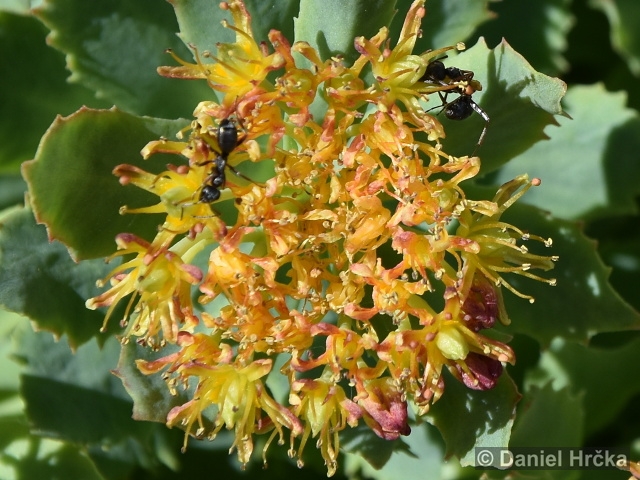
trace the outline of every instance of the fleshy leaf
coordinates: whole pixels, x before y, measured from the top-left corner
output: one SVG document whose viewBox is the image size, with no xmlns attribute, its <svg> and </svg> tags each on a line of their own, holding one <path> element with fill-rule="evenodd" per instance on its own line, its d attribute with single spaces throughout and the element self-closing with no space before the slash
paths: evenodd
<svg viewBox="0 0 640 480">
<path fill-rule="evenodd" d="M 195 105 L 200 101 L 215 98 L 205 82 L 180 82 L 162 77 L 157 74 L 157 67 L 173 60 L 163 52 L 170 47 L 186 59 L 190 54 L 175 35 L 177 26 L 173 11 L 167 3 L 154 0 L 103 0 L 89 3 L 82 0 L 50 0 L 34 12 L 51 30 L 48 42 L 66 54 L 68 67 L 73 73 L 71 80 L 81 83 L 124 110 L 134 113 L 170 118 L 190 115 Z"/>
<path fill-rule="evenodd" d="M 24 193 L 26 190 L 26 184 L 23 178 L 18 174 L 13 175 L 11 174 L 0 175 L 0 210 L 19 204 L 22 204 L 24 200 Z"/>
<path fill-rule="evenodd" d="M 13 418 L 8 417 L 0 419 L 0 432 L 10 432 L 15 440 L 8 444 L 3 457 L 0 461 L 0 470 L 5 478 L 28 479 L 48 479 L 63 478 L 69 480 L 105 480 L 112 477 L 105 477 L 98 471 L 82 446 L 44 438 L 29 434 L 26 419 L 22 417 Z"/>
<path fill-rule="evenodd" d="M 415 49 L 417 53 L 450 45 L 454 45 L 458 42 L 466 40 L 479 25 L 491 18 L 487 0 L 459 0 L 455 1 L 445 0 L 427 0 L 425 5 L 426 13 L 422 23 L 422 37 L 417 40 Z M 398 14 L 394 20 L 393 30 L 397 38 L 403 19 L 403 14 Z M 397 7 L 398 12 L 404 12 L 408 10 L 412 0 L 399 0 Z"/>
<path fill-rule="evenodd" d="M 123 346 L 120 355 L 117 368 L 114 372 L 122 381 L 123 385 L 134 402 L 133 415 L 134 419 L 161 423 L 165 424 L 167 420 L 167 415 L 172 408 L 186 402 L 187 398 L 181 395 L 171 395 L 166 383 L 162 378 L 162 374 L 144 375 L 135 364 L 136 359 L 150 360 L 148 350 L 139 346 L 134 342 L 130 342 Z M 169 355 L 168 350 L 164 349 L 161 355 Z"/>
<path fill-rule="evenodd" d="M 599 222 L 595 222 L 589 226 L 589 235 L 597 234 L 598 250 L 605 264 L 612 268 L 610 281 L 618 293 L 637 310 L 640 310 L 640 299 L 638 295 L 637 282 L 640 275 L 640 227 L 637 216 L 624 216 L 611 219 L 606 219 Z M 629 228 L 631 224 L 634 228 Z"/>
<path fill-rule="evenodd" d="M 349 455 L 351 468 L 355 468 L 359 466 L 366 469 L 366 465 L 380 472 L 394 456 L 395 452 L 402 452 L 407 453 L 411 450 L 407 441 L 412 437 L 414 432 L 407 437 L 402 437 L 392 441 L 385 440 L 377 436 L 368 426 L 362 424 L 355 428 L 351 428 L 341 432 L 341 448 Z M 440 450 L 440 458 L 443 452 Z M 379 475 L 374 478 L 381 478 Z"/>
<path fill-rule="evenodd" d="M 608 18 L 611 26 L 611 42 L 616 50 L 625 58 L 630 68 L 636 75 L 640 75 L 640 3 L 635 0 L 591 0 L 589 4 L 602 10 Z"/>
<path fill-rule="evenodd" d="M 216 44 L 220 42 L 233 42 L 235 38 L 235 32 L 222 26 L 222 19 L 231 22 L 231 16 L 229 12 L 220 8 L 218 2 L 206 0 L 168 0 L 174 7 L 180 28 L 180 37 L 185 44 L 194 44 L 200 51 L 207 50 L 214 52 Z M 298 13 L 299 0 L 249 0 L 244 3 L 253 18 L 252 27 L 254 37 L 257 42 L 268 41 L 268 32 L 272 29 L 280 30 L 291 42 L 293 38 L 293 16 Z"/>
<path fill-rule="evenodd" d="M 640 394 L 640 384 L 633 380 L 640 376 L 640 362 L 638 362 L 638 353 L 640 349 L 640 338 L 636 338 L 625 345 L 613 348 L 588 347 L 559 339 L 553 341 L 550 349 L 543 352 L 538 369 L 531 371 L 527 378 L 529 384 L 540 385 L 550 381 L 556 390 L 569 388 L 573 392 L 583 394 L 584 416 L 586 434 L 590 435 L 614 421 L 630 399 Z"/>
<path fill-rule="evenodd" d="M 582 444 L 584 431 L 583 425 L 584 419 L 583 396 L 571 391 L 569 387 L 560 388 L 550 382 L 540 387 L 533 386 L 528 389 L 518 406 L 516 419 L 513 429 L 510 445 L 512 447 L 564 447 Z M 553 425 L 553 435 L 549 435 L 549 424 Z M 540 422 L 541 418 L 545 418 L 545 422 Z"/>
<path fill-rule="evenodd" d="M 566 388 L 557 390 L 549 384 L 540 388 L 534 387 L 524 396 L 518 406 L 518 411 L 509 448 L 523 448 L 541 449 L 550 453 L 554 447 L 580 446 L 582 442 L 584 413 L 581 395 L 574 395 Z M 567 480 L 579 477 L 574 476 L 567 476 L 568 471 L 556 470 L 540 470 L 530 471 L 519 468 L 515 471 L 507 469 L 503 470 L 489 469 L 484 471 L 483 478 L 494 480 L 512 478 L 543 478 L 547 480 Z M 498 458 L 494 457 L 496 464 L 502 461 Z"/>
<path fill-rule="evenodd" d="M 82 86 L 69 84 L 66 80 L 68 73 L 65 69 L 64 59 L 60 53 L 48 47 L 45 43 L 46 28 L 33 17 L 0 13 L 0 56 L 3 66 L 0 76 L 0 103 L 2 110 L 0 117 L 0 172 L 5 173 L 17 172 L 22 161 L 32 158 L 37 148 L 40 138 L 57 114 L 70 114 L 84 104 L 100 107 L 107 106 L 103 102 L 96 100 L 93 94 Z M 3 184 L 0 189 L 5 195 L 5 188 Z"/>
<path fill-rule="evenodd" d="M 178 457 L 168 458 L 165 451 L 159 456 L 159 450 L 162 444 L 159 437 L 168 435 L 177 438 L 161 426 L 150 423 L 138 422 L 131 419 L 131 403 L 117 378 L 111 374 L 110 369 L 116 363 L 120 345 L 114 338 L 110 339 L 101 350 L 95 342 L 81 346 L 74 355 L 64 342 L 55 342 L 50 335 L 25 332 L 20 341 L 20 348 L 16 354 L 26 365 L 26 372 L 22 378 L 21 393 L 25 402 L 27 414 L 34 430 L 42 434 L 85 445 L 99 447 L 102 462 L 127 464 L 130 471 L 137 465 L 144 465 L 147 469 L 168 461 L 173 468 L 177 467 Z"/>
<path fill-rule="evenodd" d="M 174 8 L 179 27 L 179 36 L 186 45 L 192 44 L 200 51 L 215 51 L 216 43 L 221 42 L 228 43 L 234 41 L 235 34 L 232 30 L 224 28 L 221 23 L 224 19 L 231 23 L 232 19 L 228 10 L 224 10 L 219 7 L 219 3 L 206 0 L 168 0 Z"/>
<path fill-rule="evenodd" d="M 57 242 L 49 243 L 44 226 L 36 225 L 31 211 L 23 208 L 17 208 L 0 216 L 0 305 L 7 309 L 21 314 L 33 320 L 40 328 L 51 332 L 59 337 L 66 334 L 73 349 L 97 334 L 103 321 L 103 316 L 100 312 L 87 310 L 85 306 L 86 299 L 99 293 L 95 285 L 95 280 L 105 275 L 110 268 L 100 260 L 87 261 L 77 264 L 73 262 L 64 246 Z"/>
<path fill-rule="evenodd" d="M 546 278 L 557 278 L 557 285 L 552 287 L 545 283 L 513 275 L 504 278 L 519 291 L 535 297 L 536 301 L 532 304 L 508 292 L 504 293 L 505 303 L 512 322 L 505 330 L 511 333 L 523 333 L 532 337 L 545 346 L 556 336 L 584 342 L 597 333 L 636 329 L 640 329 L 640 315 L 621 299 L 608 282 L 609 270 L 600 260 L 593 241 L 585 237 L 578 225 L 572 222 L 556 219 L 548 214 L 528 205 L 516 204 L 509 209 L 504 217 L 506 221 L 524 230 L 554 240 L 551 248 L 536 249 L 535 242 L 526 243 L 532 253 L 560 256 L 554 269 L 548 272 L 536 272 Z"/>
<path fill-rule="evenodd" d="M 501 39 L 505 39 L 533 65 L 535 69 L 550 75 L 556 75 L 567 70 L 569 66 L 563 55 L 567 48 L 567 35 L 574 24 L 575 19 L 570 10 L 571 0 L 538 0 L 534 2 L 491 2 L 493 19 L 479 28 L 475 35 L 484 36 L 489 45 L 499 43 Z M 526 24 L 521 20 L 526 18 Z"/>
<path fill-rule="evenodd" d="M 4 401 L 8 398 L 16 396 L 19 383 L 19 372 L 18 365 L 9 359 L 11 353 L 13 348 L 12 339 L 15 331 L 21 328 L 29 328 L 27 325 L 27 319 L 17 314 L 0 309 L 0 401 Z M 5 413 L 19 413 L 22 409 L 17 409 L 13 412 L 8 409 Z"/>
<path fill-rule="evenodd" d="M 326 59 L 338 55 L 343 55 L 347 63 L 351 63 L 358 56 L 354 46 L 354 38 L 360 36 L 371 37 L 375 35 L 381 27 L 390 25 L 395 12 L 395 1 L 381 0 L 345 2 L 341 0 L 329 0 L 321 2 L 313 0 L 300 0 L 300 15 L 295 21 L 295 40 L 307 42 L 319 52 L 321 58 Z"/>
<path fill-rule="evenodd" d="M 507 447 L 509 440 L 515 412 L 515 407 L 520 397 L 515 385 L 510 377 L 504 372 L 493 389 L 484 391 L 471 390 L 447 374 L 445 381 L 445 391 L 441 399 L 432 406 L 427 417 L 431 423 L 439 429 L 446 443 L 448 455 L 454 454 L 459 458 L 463 466 L 475 464 L 474 447 Z"/>
<path fill-rule="evenodd" d="M 573 120 L 560 119 L 561 128 L 553 128 L 548 131 L 551 138 L 548 142 L 541 142 L 512 161 L 497 173 L 494 182 L 501 183 L 523 172 L 542 178 L 542 186 L 527 193 L 523 201 L 551 211 L 556 216 L 567 218 L 577 218 L 593 215 L 635 213 L 637 209 L 635 198 L 640 192 L 640 164 L 637 160 L 640 149 L 640 117 L 636 111 L 625 107 L 626 94 L 607 92 L 601 84 L 596 85 L 572 87 L 567 94 L 565 106 Z"/>
<path fill-rule="evenodd" d="M 0 457 L 0 476 L 4 479 L 49 479 L 56 478 L 94 480 L 104 480 L 86 454 L 83 447 L 39 437 L 30 432 L 29 423 L 24 411 L 24 405 L 18 393 L 21 369 L 17 362 L 10 357 L 14 351 L 14 339 L 23 336 L 23 332 L 32 330 L 27 318 L 1 310 L 0 311 L 0 449 L 3 453 Z"/>
<path fill-rule="evenodd" d="M 253 21 L 252 26 L 254 37 L 258 42 L 267 41 L 269 30 L 274 29 L 280 31 L 288 40 L 293 41 L 294 35 L 294 18 L 298 13 L 300 9 L 300 0 L 246 0 L 246 6 L 253 19 L 260 19 Z"/>
<path fill-rule="evenodd" d="M 66 244 L 76 259 L 103 257 L 115 250 L 114 237 L 121 232 L 136 233 L 143 237 L 153 234 L 162 220 L 156 215 L 119 215 L 120 206 L 141 207 L 157 203 L 157 197 L 133 186 L 121 186 L 112 172 L 114 167 L 123 163 L 143 166 L 140 151 L 148 141 L 161 137 L 172 138 L 188 122 L 136 117 L 114 109 L 98 111 L 84 108 L 68 117 L 58 117 L 43 138 L 35 159 L 23 164 L 23 174 L 28 182 L 31 202 L 38 221 L 47 225 L 50 238 L 59 240 Z M 146 170 L 159 172 L 165 168 L 167 156 L 156 155 L 143 165 Z"/>
<path fill-rule="evenodd" d="M 0 11 L 4 11 L 13 13 L 17 14 L 26 15 L 30 13 L 30 9 L 38 6 L 45 0 L 0 0 Z"/>
<path fill-rule="evenodd" d="M 490 118 L 485 139 L 477 153 L 482 160 L 482 172 L 487 173 L 496 169 L 537 142 L 547 138 L 543 130 L 548 125 L 557 123 L 554 116 L 563 114 L 560 102 L 566 90 L 564 82 L 535 71 L 527 61 L 504 41 L 491 51 L 482 39 L 475 46 L 452 59 L 445 60 L 444 64 L 475 72 L 474 78 L 482 83 L 483 89 L 472 96 Z M 457 156 L 469 155 L 473 153 L 486 122 L 475 112 L 463 121 L 448 120 L 442 113 L 439 117 L 448 135 L 443 141 L 444 151 Z M 437 108 L 430 113 L 436 115 L 442 109 L 437 107 L 441 102 L 437 95 L 431 95 L 427 108 Z M 450 94 L 448 101 L 454 101 L 457 94 Z"/>
<path fill-rule="evenodd" d="M 405 480 L 421 480 L 434 478 L 443 478 L 445 469 L 450 476 L 456 464 L 451 460 L 444 462 L 444 446 L 442 440 L 437 431 L 433 426 L 424 423 L 416 425 L 411 425 L 412 431 L 410 435 L 393 441 L 383 440 L 378 437 L 370 430 L 363 427 L 355 430 L 346 430 L 341 437 L 343 441 L 342 446 L 345 453 L 345 472 L 353 478 L 364 473 L 366 477 L 378 480 L 395 480 L 401 478 Z"/>
</svg>

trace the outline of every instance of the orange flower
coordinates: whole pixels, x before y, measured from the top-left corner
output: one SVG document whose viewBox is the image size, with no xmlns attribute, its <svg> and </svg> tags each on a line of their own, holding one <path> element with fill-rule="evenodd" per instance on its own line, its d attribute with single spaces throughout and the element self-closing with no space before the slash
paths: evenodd
<svg viewBox="0 0 640 480">
<path fill-rule="evenodd" d="M 156 205 L 122 213 L 163 213 L 167 216 L 155 239 L 148 242 L 124 233 L 118 237 L 119 254 L 133 257 L 112 271 L 112 289 L 86 303 L 91 308 L 109 306 L 108 318 L 117 302 L 131 294 L 125 338 L 138 335 L 157 348 L 173 342 L 175 351 L 155 361 L 137 363 L 146 375 L 162 373 L 172 394 L 188 384 L 197 386 L 187 401 L 170 411 L 166 422 L 198 437 L 214 437 L 223 427 L 233 431 L 240 462 L 248 463 L 256 436 L 270 432 L 281 444 L 288 430 L 291 455 L 296 448 L 299 464 L 307 442 L 315 437 L 330 475 L 336 471 L 340 432 L 361 419 L 379 436 L 390 440 L 409 433 L 407 401 L 415 402 L 423 414 L 444 393 L 444 367 L 471 389 L 490 389 L 498 382 L 504 364 L 516 359 L 510 347 L 482 334 L 497 321 L 508 322 L 500 286 L 522 296 L 503 278 L 509 272 L 553 283 L 530 272 L 534 268 L 549 270 L 555 258 L 530 254 L 520 242 L 540 239 L 500 220 L 503 212 L 536 182 L 520 177 L 502 187 L 492 202 L 466 199 L 465 182 L 479 174 L 479 157 L 452 158 L 433 143 L 445 135 L 441 124 L 419 106 L 425 97 L 446 87 L 420 81 L 429 62 L 461 44 L 419 54 L 412 52 L 425 11 L 423 0 L 413 2 L 396 46 L 391 50 L 386 28 L 370 39 L 354 40 L 360 56 L 351 66 L 334 57 L 325 61 L 306 43 L 290 45 L 278 31 L 269 33 L 273 53 L 254 41 L 249 14 L 240 0 L 222 4 L 235 20 L 236 43 L 219 45 L 217 55 L 196 52 L 196 63 L 159 69 L 164 76 L 203 79 L 224 95 L 221 102 L 203 101 L 195 109 L 193 123 L 179 134 L 185 141 L 151 141 L 142 151 L 145 158 L 162 151 L 180 159 L 158 176 L 124 164 L 115 169 L 122 183 L 131 183 L 160 197 Z M 265 387 L 268 377 L 282 373 L 289 387 L 289 401 L 273 399 Z M 319 123 L 309 110 L 324 101 L 327 110 Z M 287 362 L 274 374 L 273 364 L 278 354 L 286 354 Z M 300 66 L 293 52 L 304 55 L 311 67 Z M 194 303 L 196 284 L 201 294 Z"/>
</svg>

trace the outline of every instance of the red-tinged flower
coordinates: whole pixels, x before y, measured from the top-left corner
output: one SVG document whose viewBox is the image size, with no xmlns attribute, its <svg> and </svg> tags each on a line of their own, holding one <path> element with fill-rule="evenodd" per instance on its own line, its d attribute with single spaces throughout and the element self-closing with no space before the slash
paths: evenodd
<svg viewBox="0 0 640 480">
<path fill-rule="evenodd" d="M 501 319 L 502 323 L 508 323 L 502 295 L 500 289 L 480 273 L 476 273 L 471 286 L 465 299 L 462 308 L 465 324 L 469 329 L 475 332 L 493 327 L 497 319 Z"/>
<path fill-rule="evenodd" d="M 411 430 L 408 424 L 406 395 L 399 389 L 397 383 L 388 377 L 374 379 L 368 382 L 364 382 L 362 390 L 358 389 L 357 401 L 363 410 L 363 418 L 369 427 L 381 438 L 388 440 L 395 440 L 402 435 L 409 435 Z"/>
<path fill-rule="evenodd" d="M 444 309 L 436 318 L 434 324 L 441 323 L 433 342 L 438 352 L 431 351 L 428 368 L 439 378 L 441 369 L 444 365 L 470 388 L 477 389 L 486 389 L 493 388 L 502 371 L 502 363 L 514 363 L 515 356 L 511 348 L 499 341 L 480 335 L 468 327 L 466 316 L 459 299 L 459 294 L 450 288 Z"/>
<path fill-rule="evenodd" d="M 514 363 L 514 353 L 507 345 L 476 333 L 469 329 L 465 324 L 464 315 L 457 292 L 452 288 L 447 288 L 445 310 L 431 316 L 420 330 L 400 330 L 393 332 L 376 348 L 379 358 L 387 363 L 392 378 L 404 385 L 405 390 L 411 392 L 422 413 L 427 411 L 430 404 L 438 400 L 444 391 L 444 384 L 441 371 L 445 367 L 454 372 L 460 370 L 466 372 L 469 382 L 475 382 L 474 371 L 480 362 L 474 356 L 469 357 L 472 353 L 486 357 L 499 363 L 503 362 Z M 471 359 L 472 367 L 467 366 L 467 359 Z M 492 372 L 498 371 L 494 367 Z"/>
<path fill-rule="evenodd" d="M 467 387 L 476 390 L 488 390 L 494 387 L 503 371 L 503 366 L 501 362 L 497 360 L 474 352 L 470 352 L 465 359 L 464 364 L 457 363 L 455 366 L 455 374 Z"/>
</svg>

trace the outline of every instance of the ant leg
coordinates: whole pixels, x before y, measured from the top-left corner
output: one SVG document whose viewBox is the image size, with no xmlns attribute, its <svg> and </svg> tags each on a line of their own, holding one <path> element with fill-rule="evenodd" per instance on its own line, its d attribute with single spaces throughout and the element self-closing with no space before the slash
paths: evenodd
<svg viewBox="0 0 640 480">
<path fill-rule="evenodd" d="M 435 115 L 439 115 L 449 104 L 454 102 L 447 102 L 447 95 L 452 92 L 447 92 L 443 94 L 441 90 L 437 92 L 439 96 L 441 101 L 441 105 L 435 106 L 425 111 L 429 112 L 438 108 L 442 109 Z"/>
<path fill-rule="evenodd" d="M 235 175 L 248 181 L 256 185 L 261 185 L 261 184 L 255 181 L 244 174 L 231 165 L 227 164 L 226 167 L 230 169 Z"/>
</svg>

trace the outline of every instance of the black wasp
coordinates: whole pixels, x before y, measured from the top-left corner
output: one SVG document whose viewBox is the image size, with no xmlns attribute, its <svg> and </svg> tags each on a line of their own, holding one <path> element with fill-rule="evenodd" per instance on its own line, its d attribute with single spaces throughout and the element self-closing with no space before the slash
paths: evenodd
<svg viewBox="0 0 640 480">
<path fill-rule="evenodd" d="M 463 120 L 469 117 L 474 111 L 480 115 L 485 121 L 484 127 L 474 150 L 473 155 L 482 144 L 490 121 L 488 114 L 472 99 L 472 95 L 477 91 L 483 89 L 479 81 L 473 79 L 474 73 L 468 70 L 462 70 L 456 67 L 446 67 L 442 61 L 438 60 L 432 60 L 427 66 L 425 73 L 420 79 L 420 81 L 444 86 L 452 87 L 443 92 L 438 91 L 442 104 L 438 108 L 442 107 L 446 117 L 452 120 Z M 448 95 L 454 93 L 459 95 L 455 100 L 448 102 Z"/>
<path fill-rule="evenodd" d="M 219 151 L 215 159 L 211 162 L 205 162 L 214 164 L 210 174 L 205 180 L 198 200 L 203 203 L 211 203 L 219 199 L 221 194 L 220 189 L 224 187 L 226 181 L 225 168 L 228 167 L 237 175 L 245 178 L 243 175 L 230 165 L 227 164 L 228 157 L 232 152 L 243 140 L 239 140 L 237 127 L 235 123 L 226 117 L 220 123 L 217 132 L 217 141 Z"/>
</svg>

